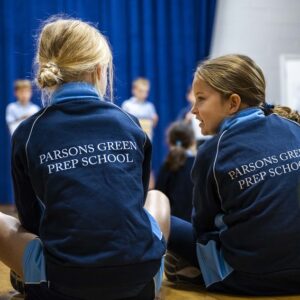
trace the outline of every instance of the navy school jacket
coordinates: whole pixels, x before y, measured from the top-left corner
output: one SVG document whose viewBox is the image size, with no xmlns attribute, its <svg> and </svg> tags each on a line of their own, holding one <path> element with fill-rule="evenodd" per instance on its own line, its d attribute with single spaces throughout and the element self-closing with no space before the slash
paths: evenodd
<svg viewBox="0 0 300 300">
<path fill-rule="evenodd" d="M 250 108 L 242 111 L 222 124 L 219 134 L 200 147 L 193 167 L 192 174 L 194 185 L 194 203 L 193 224 L 197 240 L 197 253 L 205 281 L 206 287 L 222 281 L 234 271 L 238 271 L 265 277 L 256 281 L 264 280 L 266 287 L 271 285 L 267 283 L 269 274 L 274 279 L 273 288 L 280 286 L 282 292 L 289 292 L 296 289 L 300 290 L 300 167 L 300 126 L 296 123 L 273 114 L 266 117 L 259 108 Z M 294 270 L 298 272 L 298 281 L 291 275 Z"/>
<path fill-rule="evenodd" d="M 125 113 L 114 104 L 100 100 L 96 90 L 90 85 L 82 83 L 68 83 L 59 88 L 52 97 L 52 104 L 22 123 L 13 136 L 12 168 L 16 203 L 22 225 L 29 231 L 38 235 L 43 242 L 48 280 L 66 287 L 96 287 L 101 286 L 109 287 L 148 283 L 158 270 L 165 250 L 164 241 L 152 233 L 150 221 L 143 207 L 147 193 L 150 168 L 151 144 L 135 118 Z"/>
</svg>

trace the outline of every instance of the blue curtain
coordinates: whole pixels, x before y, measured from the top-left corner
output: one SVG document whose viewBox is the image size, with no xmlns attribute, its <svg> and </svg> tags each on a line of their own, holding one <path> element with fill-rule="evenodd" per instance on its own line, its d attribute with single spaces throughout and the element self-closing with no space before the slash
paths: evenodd
<svg viewBox="0 0 300 300">
<path fill-rule="evenodd" d="M 13 201 L 10 174 L 10 138 L 5 121 L 5 109 L 8 103 L 14 101 L 13 88 L 14 80 L 20 78 L 34 79 L 33 62 L 37 34 L 42 21 L 54 14 L 64 14 L 95 23 L 98 27 L 109 39 L 113 50 L 115 69 L 115 103 L 120 104 L 126 99 L 130 97 L 131 83 L 133 79 L 139 76 L 145 76 L 151 80 L 151 90 L 149 100 L 155 104 L 160 120 L 155 132 L 154 140 L 153 167 L 156 171 L 165 156 L 167 150 L 165 143 L 165 130 L 169 123 L 175 119 L 180 109 L 186 105 L 185 94 L 187 86 L 191 84 L 192 75 L 198 61 L 206 57 L 209 53 L 216 0 L 50 0 L 0 0 L 0 93 L 1 97 L 0 106 L 0 203 L 9 203 Z M 33 102 L 40 104 L 39 93 L 35 90 Z"/>
</svg>

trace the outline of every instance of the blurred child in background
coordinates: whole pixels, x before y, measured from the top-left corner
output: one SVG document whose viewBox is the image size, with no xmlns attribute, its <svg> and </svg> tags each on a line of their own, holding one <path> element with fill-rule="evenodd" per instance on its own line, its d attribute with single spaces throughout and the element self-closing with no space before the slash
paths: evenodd
<svg viewBox="0 0 300 300">
<path fill-rule="evenodd" d="M 122 109 L 129 113 L 138 118 L 140 124 L 142 128 L 146 133 L 151 141 L 153 137 L 153 128 L 157 125 L 159 117 L 158 116 L 155 107 L 151 102 L 147 101 L 150 89 L 150 81 L 145 78 L 139 77 L 133 81 L 132 86 L 132 97 L 122 103 Z M 153 189 L 155 185 L 155 181 L 153 173 L 151 171 L 149 185 L 149 189 Z"/>
<path fill-rule="evenodd" d="M 16 80 L 14 84 L 14 94 L 17 100 L 17 101 L 8 105 L 6 111 L 6 120 L 11 136 L 19 125 L 20 123 L 41 109 L 36 104 L 31 103 L 32 89 L 30 80 Z"/>
<path fill-rule="evenodd" d="M 160 190 L 169 198 L 171 207 L 171 214 L 190 222 L 191 221 L 192 203 L 192 196 L 193 186 L 190 174 L 193 164 L 195 156 L 196 144 L 194 133 L 191 127 L 184 122 L 174 122 L 169 128 L 167 132 L 167 139 L 170 150 L 167 157 L 159 171 L 156 184 L 156 189 Z"/>
<path fill-rule="evenodd" d="M 145 78 L 140 77 L 133 81 L 132 86 L 132 97 L 129 99 L 123 102 L 122 107 L 125 111 L 133 115 L 138 118 L 141 125 L 143 129 L 147 134 L 151 141 L 153 136 L 153 129 L 157 124 L 158 120 L 158 116 L 155 109 L 154 105 L 147 100 L 149 94 L 150 88 L 150 82 Z"/>
</svg>

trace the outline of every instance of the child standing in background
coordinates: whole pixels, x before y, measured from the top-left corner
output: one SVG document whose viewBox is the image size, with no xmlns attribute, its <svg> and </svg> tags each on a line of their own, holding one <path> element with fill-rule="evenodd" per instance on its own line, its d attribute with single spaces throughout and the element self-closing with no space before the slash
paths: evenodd
<svg viewBox="0 0 300 300">
<path fill-rule="evenodd" d="M 184 122 L 175 122 L 168 128 L 167 135 L 168 143 L 170 150 L 166 159 L 161 168 L 157 177 L 156 188 L 164 193 L 170 199 L 171 213 L 172 215 L 183 219 L 189 222 L 191 221 L 193 184 L 190 175 L 195 156 L 196 144 L 194 133 L 191 127 Z"/>
<path fill-rule="evenodd" d="M 23 121 L 41 109 L 37 105 L 33 104 L 30 100 L 32 95 L 32 89 L 31 84 L 29 80 L 16 80 L 14 83 L 14 94 L 17 99 L 17 102 L 11 103 L 7 106 L 6 113 L 6 121 L 9 129 L 11 136 L 22 121 Z"/>
<path fill-rule="evenodd" d="M 145 78 L 140 77 L 134 80 L 132 84 L 132 94 L 133 96 L 129 99 L 123 102 L 122 109 L 138 118 L 141 125 L 143 129 L 147 134 L 151 141 L 153 136 L 153 129 L 157 124 L 158 120 L 158 116 L 156 112 L 155 108 L 153 104 L 147 101 L 150 89 L 150 82 Z"/>
</svg>

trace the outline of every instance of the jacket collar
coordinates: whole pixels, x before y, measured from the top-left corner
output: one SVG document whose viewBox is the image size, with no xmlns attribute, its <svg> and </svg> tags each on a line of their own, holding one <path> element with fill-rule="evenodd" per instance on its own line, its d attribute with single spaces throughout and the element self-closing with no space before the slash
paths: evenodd
<svg viewBox="0 0 300 300">
<path fill-rule="evenodd" d="M 265 116 L 264 112 L 259 108 L 255 107 L 256 108 L 250 108 L 244 109 L 239 112 L 233 116 L 225 119 L 221 125 L 220 129 L 220 133 L 239 124 L 253 120 L 256 120 L 260 118 L 264 118 Z"/>
<path fill-rule="evenodd" d="M 69 82 L 71 83 L 66 83 L 61 86 L 52 94 L 51 99 L 51 104 L 73 100 L 78 100 L 87 99 L 99 101 L 103 99 L 100 97 L 98 92 L 96 88 L 91 84 L 83 82 Z"/>
</svg>

